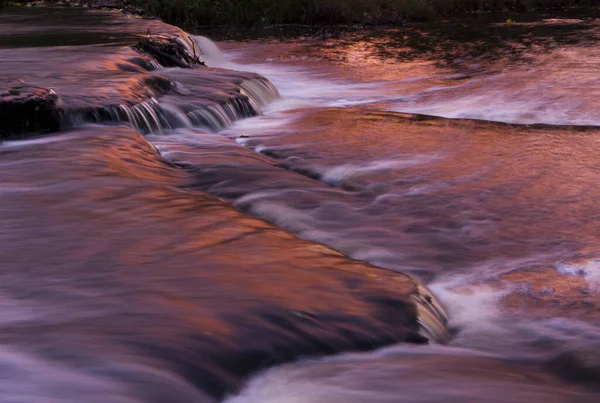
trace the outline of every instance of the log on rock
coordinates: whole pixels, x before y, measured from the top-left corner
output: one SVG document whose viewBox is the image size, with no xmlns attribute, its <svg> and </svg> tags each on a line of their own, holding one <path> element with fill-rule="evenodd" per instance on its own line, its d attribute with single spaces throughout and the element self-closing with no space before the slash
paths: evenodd
<svg viewBox="0 0 600 403">
<path fill-rule="evenodd" d="M 57 131 L 60 127 L 61 118 L 60 109 L 58 106 L 58 96 L 51 90 L 35 87 L 21 85 L 19 86 L 13 86 L 0 90 L 0 139 L 18 138 L 28 134 Z"/>
<path fill-rule="evenodd" d="M 198 55 L 194 54 L 190 54 L 183 44 L 176 39 L 168 37 L 156 36 L 148 36 L 141 39 L 134 47 L 134 49 L 152 56 L 158 63 L 164 67 L 169 67 L 192 68 L 196 65 L 206 66 L 204 62 L 200 60 Z"/>
</svg>

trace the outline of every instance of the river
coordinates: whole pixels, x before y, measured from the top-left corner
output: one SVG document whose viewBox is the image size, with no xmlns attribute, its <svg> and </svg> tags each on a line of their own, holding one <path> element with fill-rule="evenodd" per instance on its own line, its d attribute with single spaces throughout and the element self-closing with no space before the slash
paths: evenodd
<svg viewBox="0 0 600 403">
<path fill-rule="evenodd" d="M 274 29 L 264 32 L 210 31 L 193 37 L 159 22 L 124 17 L 117 13 L 52 10 L 38 27 L 41 11 L 11 10 L 1 16 L 0 75 L 10 85 L 50 88 L 59 96 L 63 115 L 59 134 L 5 141 L 0 145 L 2 248 L 0 380 L 2 402 L 22 401 L 296 403 L 339 402 L 600 402 L 600 116 L 600 21 L 580 16 L 524 16 L 510 24 L 495 17 L 384 29 Z M 125 46 L 148 32 L 177 36 L 195 55 L 197 47 L 209 69 L 166 68 Z"/>
</svg>

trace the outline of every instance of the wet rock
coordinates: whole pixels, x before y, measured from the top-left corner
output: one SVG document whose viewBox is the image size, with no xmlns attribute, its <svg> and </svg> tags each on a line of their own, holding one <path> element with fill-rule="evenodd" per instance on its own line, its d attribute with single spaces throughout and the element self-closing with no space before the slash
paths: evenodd
<svg viewBox="0 0 600 403">
<path fill-rule="evenodd" d="M 60 127 L 60 112 L 58 104 L 58 97 L 52 90 L 22 85 L 8 87 L 0 91 L 0 139 L 17 138 L 27 134 L 57 131 Z"/>
<path fill-rule="evenodd" d="M 41 362 L 60 360 L 66 371 L 94 379 L 101 370 L 103 376 L 143 402 L 198 402 L 202 399 L 175 396 L 172 400 L 156 398 L 180 391 L 186 384 L 218 401 L 226 394 L 237 392 L 249 374 L 301 357 L 364 350 L 402 342 L 425 343 L 431 336 L 436 308 L 419 302 L 432 299 L 415 280 L 403 274 L 381 269 L 348 258 L 325 246 L 298 238 L 259 219 L 249 217 L 211 195 L 183 187 L 189 182 L 189 172 L 164 159 L 141 135 L 128 128 L 94 126 L 71 131 L 68 135 L 31 147 L 0 148 L 0 158 L 5 164 L 0 172 L 0 183 L 36 190 L 3 194 L 0 222 L 10 222 L 13 230 L 0 232 L 0 244 L 8 257 L 3 263 L 4 285 L 19 303 L 43 314 L 22 325 L 3 330 L 0 340 L 16 350 L 32 351 Z M 62 390 L 70 391 L 80 387 L 78 377 L 68 377 Z M 39 388 L 46 396 L 56 389 L 54 378 Z M 211 157 L 230 162 L 233 155 L 210 150 Z M 30 387 L 32 377 L 19 377 L 18 388 Z M 66 184 L 64 190 L 57 191 L 52 184 Z M 2 371 L 0 381 L 11 375 L 12 371 Z M 19 161 L 29 161 L 25 171 Z M 46 368 L 38 364 L 33 371 Z"/>
<path fill-rule="evenodd" d="M 156 21 L 128 17 L 121 13 L 65 9 L 58 13 L 44 14 L 43 24 L 39 22 L 37 11 L 21 10 L 24 18 L 16 19 L 0 15 L 0 24 L 5 32 L 18 31 L 33 39 L 28 47 L 11 48 L 14 43 L 6 39 L 9 35 L 0 35 L 11 47 L 0 50 L 0 71 L 4 72 L 5 82 L 14 83 L 24 80 L 32 87 L 60 89 L 60 123 L 62 128 L 74 128 L 86 123 L 126 123 L 145 133 L 196 125 L 211 130 L 219 130 L 242 118 L 257 115 L 261 107 L 278 96 L 277 91 L 266 79 L 255 74 L 213 69 L 197 68 L 202 65 L 198 57 L 200 49 L 194 40 L 178 28 Z M 48 44 L 44 41 L 58 25 L 74 34 Z M 70 37 L 92 35 L 92 42 L 83 41 L 71 43 Z M 84 29 L 88 26 L 96 27 L 94 33 Z M 185 66 L 165 70 L 162 66 Z M 4 92 L 8 93 L 12 86 L 6 83 Z M 21 60 L 37 60 L 26 65 Z M 108 45 L 99 48 L 96 43 Z"/>
</svg>

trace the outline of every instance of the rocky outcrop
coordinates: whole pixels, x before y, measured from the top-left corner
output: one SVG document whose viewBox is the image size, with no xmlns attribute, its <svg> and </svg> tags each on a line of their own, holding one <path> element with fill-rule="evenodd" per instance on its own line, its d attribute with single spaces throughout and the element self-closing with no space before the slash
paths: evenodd
<svg viewBox="0 0 600 403">
<path fill-rule="evenodd" d="M 210 130 L 219 130 L 242 118 L 256 115 L 264 104 L 276 98 L 277 90 L 265 79 L 256 74 L 205 68 L 200 56 L 200 49 L 194 39 L 179 29 L 155 20 L 146 20 L 116 12 L 87 11 L 65 7 L 56 13 L 43 13 L 43 23 L 39 23 L 39 11 L 16 8 L 10 14 L 0 15 L 1 36 L 10 47 L 15 45 L 9 39 L 17 33 L 25 38 L 17 43 L 24 43 L 28 46 L 3 49 L 0 42 L 0 69 L 10 84 L 6 84 L 0 108 L 4 116 L 0 129 L 2 139 L 47 133 L 61 128 L 72 128 L 87 123 L 120 123 L 129 124 L 142 133 L 155 132 L 183 127 L 198 126 Z M 35 60 L 35 63 L 22 63 L 22 60 Z M 49 42 L 45 38 L 54 36 L 58 37 Z M 49 88 L 55 89 L 56 94 L 50 92 Z"/>
<path fill-rule="evenodd" d="M 19 84 L 3 89 L 0 94 L 0 139 L 17 138 L 29 133 L 37 133 L 57 131 L 60 127 L 61 114 L 58 104 L 58 96 L 51 90 Z"/>
</svg>

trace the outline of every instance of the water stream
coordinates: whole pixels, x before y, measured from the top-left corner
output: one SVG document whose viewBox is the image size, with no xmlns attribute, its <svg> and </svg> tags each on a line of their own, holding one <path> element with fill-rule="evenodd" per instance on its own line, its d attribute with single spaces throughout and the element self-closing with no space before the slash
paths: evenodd
<svg viewBox="0 0 600 403">
<path fill-rule="evenodd" d="M 0 390 L 0 401 L 194 402 L 261 403 L 408 402 L 600 402 L 600 152 L 600 23 L 594 19 L 539 17 L 508 26 L 496 20 L 461 25 L 276 35 L 214 42 L 204 36 L 189 37 L 158 23 L 103 16 L 98 27 L 132 34 L 64 45 L 69 26 L 47 24 L 59 43 L 36 43 L 24 13 L 10 20 L 12 35 L 4 35 L 0 76 L 10 84 L 19 79 L 57 91 L 64 109 L 62 134 L 5 142 L 0 145 L 2 276 L 0 291 Z M 188 48 L 198 47 L 209 69 L 164 68 L 120 43 L 148 30 L 179 36 Z M 404 314 L 403 289 L 416 301 L 420 335 Z M 451 338 L 446 334 L 442 305 L 448 313 Z"/>
<path fill-rule="evenodd" d="M 450 63 L 427 57 L 399 61 L 393 54 L 395 31 L 388 31 L 376 41 L 373 33 L 349 33 L 342 39 L 313 39 L 225 42 L 223 55 L 204 38 L 196 38 L 209 51 L 208 60 L 223 67 L 260 72 L 278 87 L 283 98 L 270 106 L 264 115 L 240 122 L 223 132 L 240 144 L 278 160 L 280 166 L 326 183 L 331 189 L 297 188 L 261 178 L 259 186 L 217 181 L 206 189 L 228 198 L 236 206 L 309 239 L 322 242 L 354 257 L 393 270 L 410 273 L 425 281 L 446 306 L 457 332 L 449 347 L 428 349 L 400 347 L 365 355 L 310 362 L 273 370 L 251 381 L 246 391 L 230 402 L 289 401 L 299 402 L 340 401 L 593 401 L 593 397 L 579 398 L 554 390 L 520 385 L 519 381 L 498 376 L 508 370 L 516 379 L 533 374 L 520 366 L 537 362 L 565 376 L 596 383 L 599 359 L 598 296 L 599 291 L 597 185 L 600 170 L 597 157 L 598 93 L 598 25 L 587 25 L 588 38 L 569 46 L 534 47 L 516 59 L 503 56 Z M 511 368 L 487 370 L 489 353 Z M 583 24 L 583 20 L 547 20 L 532 25 Z"/>
</svg>

